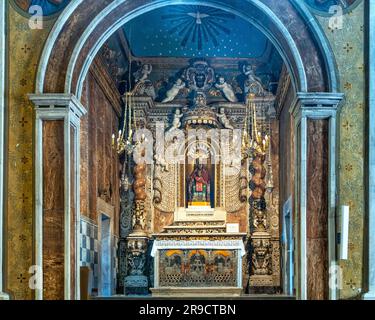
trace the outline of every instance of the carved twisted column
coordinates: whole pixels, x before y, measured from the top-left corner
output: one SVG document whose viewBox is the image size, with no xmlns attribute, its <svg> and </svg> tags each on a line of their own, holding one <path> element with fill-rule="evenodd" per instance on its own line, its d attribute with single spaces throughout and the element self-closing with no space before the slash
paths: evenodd
<svg viewBox="0 0 375 320">
<path fill-rule="evenodd" d="M 146 163 L 143 162 L 134 166 L 134 176 L 135 180 L 133 186 L 135 197 L 135 202 L 133 210 L 133 220 L 132 222 L 133 230 L 127 239 L 127 268 L 128 274 L 124 281 L 125 289 L 125 294 L 130 295 L 138 294 L 143 295 L 148 293 L 148 278 L 146 274 L 146 257 L 148 242 L 148 238 L 145 229 L 145 201 L 147 197 L 145 188 L 146 184 Z"/>
<path fill-rule="evenodd" d="M 252 192 L 250 199 L 250 213 L 251 242 L 252 251 L 251 260 L 251 273 L 249 286 L 254 287 L 273 286 L 272 275 L 272 246 L 270 241 L 271 237 L 270 233 L 267 230 L 267 209 L 265 197 L 266 189 L 266 184 L 265 180 L 266 174 L 265 163 L 266 157 L 266 153 L 260 150 L 256 150 L 249 169 L 252 175 L 250 183 L 250 188 Z"/>
<path fill-rule="evenodd" d="M 146 163 L 137 164 L 134 169 L 134 173 L 135 179 L 133 187 L 135 195 L 135 208 L 133 216 L 133 231 L 132 235 L 139 235 L 146 236 L 145 229 L 145 201 L 147 196 L 145 191 L 146 181 Z"/>
<path fill-rule="evenodd" d="M 124 292 L 125 289 L 124 282 L 127 275 L 127 238 L 130 234 L 132 230 L 132 210 L 134 202 L 134 194 L 129 181 L 130 170 L 129 169 L 129 159 L 124 159 L 123 165 L 123 169 L 121 181 L 120 196 L 120 237 L 118 250 L 119 266 L 117 287 L 119 292 Z"/>
</svg>

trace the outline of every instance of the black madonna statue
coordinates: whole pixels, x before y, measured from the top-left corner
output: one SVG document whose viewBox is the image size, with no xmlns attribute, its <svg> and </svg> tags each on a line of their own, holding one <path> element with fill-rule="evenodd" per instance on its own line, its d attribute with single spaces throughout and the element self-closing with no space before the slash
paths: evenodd
<svg viewBox="0 0 375 320">
<path fill-rule="evenodd" d="M 195 163 L 193 171 L 188 178 L 188 198 L 189 206 L 210 206 L 210 175 L 206 165 L 198 163 Z"/>
</svg>

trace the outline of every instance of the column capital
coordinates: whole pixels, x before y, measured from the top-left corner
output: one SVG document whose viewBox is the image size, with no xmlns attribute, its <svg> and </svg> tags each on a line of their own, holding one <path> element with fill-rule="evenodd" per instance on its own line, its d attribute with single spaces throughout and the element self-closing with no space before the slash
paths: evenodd
<svg viewBox="0 0 375 320">
<path fill-rule="evenodd" d="M 51 113 L 64 111 L 68 112 L 72 112 L 78 119 L 86 115 L 87 111 L 81 103 L 76 97 L 75 95 L 71 94 L 53 94 L 47 93 L 49 94 L 29 94 L 28 96 L 30 100 L 34 103 L 36 111 L 51 112 Z"/>
<path fill-rule="evenodd" d="M 312 93 L 298 92 L 296 96 L 292 103 L 289 111 L 293 115 L 294 119 L 299 120 L 303 117 L 306 117 L 314 119 L 328 118 L 335 115 L 340 109 L 345 97 L 344 93 L 332 93 L 322 92 Z"/>
</svg>

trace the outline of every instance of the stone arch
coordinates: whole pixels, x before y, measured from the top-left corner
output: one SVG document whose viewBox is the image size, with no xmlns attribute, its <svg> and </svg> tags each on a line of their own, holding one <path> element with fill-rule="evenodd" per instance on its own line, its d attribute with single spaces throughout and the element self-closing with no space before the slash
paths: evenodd
<svg viewBox="0 0 375 320">
<path fill-rule="evenodd" d="M 301 142 L 293 153 L 300 163 L 299 175 L 294 180 L 301 187 L 296 194 L 296 205 L 300 213 L 297 222 L 301 232 L 298 242 L 300 252 L 297 268 L 299 272 L 297 297 L 303 299 L 308 298 L 307 239 L 307 209 L 314 199 L 307 199 L 306 195 L 312 183 L 318 176 L 309 174 L 306 160 L 310 149 L 323 143 L 326 148 L 317 158 L 329 161 L 329 166 L 323 168 L 329 172 L 329 190 L 322 190 L 320 198 L 325 201 L 329 199 L 330 206 L 324 207 L 321 211 L 328 216 L 333 216 L 337 200 L 335 196 L 337 187 L 336 174 L 336 157 L 337 117 L 343 95 L 338 92 L 338 75 L 333 54 L 326 38 L 318 23 L 300 0 L 279 1 L 275 0 L 240 0 L 236 1 L 220 0 L 135 0 L 131 1 L 121 0 L 76 0 L 68 5 L 56 22 L 47 41 L 41 58 L 36 81 L 36 94 L 29 96 L 36 106 L 35 151 L 36 167 L 35 186 L 43 186 L 43 150 L 49 146 L 43 144 L 42 122 L 52 120 L 63 119 L 65 129 L 73 129 L 74 137 L 65 130 L 62 137 L 68 147 L 61 156 L 64 160 L 67 175 L 64 187 L 67 204 L 71 202 L 71 180 L 75 179 L 75 186 L 79 186 L 79 148 L 80 118 L 87 112 L 80 102 L 81 88 L 92 61 L 104 42 L 120 27 L 128 21 L 151 10 L 170 5 L 193 4 L 217 7 L 241 17 L 261 30 L 275 46 L 283 58 L 289 71 L 296 96 L 290 109 L 295 127 L 299 126 L 296 136 Z M 36 215 L 35 234 L 42 235 L 43 199 L 43 189 L 39 187 L 35 191 Z M 78 291 L 74 294 L 69 291 L 72 266 L 65 268 L 65 298 L 79 297 Z M 331 223 L 329 227 L 329 260 L 334 261 L 335 226 Z M 41 235 L 35 240 L 35 260 L 42 266 L 43 252 Z M 65 221 L 69 222 L 72 214 L 76 214 L 78 219 L 80 214 L 77 200 L 75 211 L 71 212 L 70 205 L 65 206 Z M 309 130 L 317 131 L 313 140 L 308 140 Z M 72 163 L 69 152 L 72 148 L 77 160 Z M 37 299 L 43 298 L 43 290 L 36 290 Z M 65 255 L 66 266 L 70 260 L 70 253 L 68 249 Z M 69 244 L 71 234 L 67 232 L 64 239 Z M 331 299 L 337 296 L 333 288 L 330 293 Z M 79 283 L 79 269 L 76 269 L 77 278 L 75 283 Z M 79 187 L 74 198 L 79 200 Z M 76 172 L 74 177 L 68 176 L 69 172 Z M 327 178 L 323 174 L 319 177 L 322 181 Z M 64 230 L 71 230 L 67 223 Z"/>
<path fill-rule="evenodd" d="M 57 93 L 74 94 L 80 99 L 82 85 L 92 61 L 98 51 L 107 39 L 119 28 L 125 23 L 138 16 L 161 7 L 182 3 L 176 0 L 162 0 L 156 1 L 146 0 L 128 1 L 124 0 L 114 1 L 77 0 L 71 3 L 60 16 L 51 32 L 46 44 L 41 58 L 37 76 L 36 93 Z M 201 0 L 193 3 L 198 5 L 214 6 L 239 16 L 251 23 L 261 30 L 277 48 L 289 70 L 295 90 L 299 92 L 337 92 L 338 86 L 338 78 L 333 54 L 322 30 L 305 5 L 299 1 L 293 0 L 286 1 L 258 0 L 234 1 L 229 3 L 225 0 Z M 192 0 L 186 0 L 182 4 L 193 4 Z"/>
</svg>

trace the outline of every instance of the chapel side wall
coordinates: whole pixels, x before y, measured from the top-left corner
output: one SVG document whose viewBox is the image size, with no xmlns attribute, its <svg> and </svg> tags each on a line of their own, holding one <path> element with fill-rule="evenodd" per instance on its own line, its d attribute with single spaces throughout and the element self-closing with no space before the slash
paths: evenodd
<svg viewBox="0 0 375 320">
<path fill-rule="evenodd" d="M 119 93 L 114 92 L 108 91 L 110 87 L 114 88 L 114 85 L 109 78 L 102 75 L 107 71 L 97 58 L 93 66 L 92 66 L 85 82 L 82 99 L 82 102 L 87 109 L 88 113 L 81 122 L 81 191 L 81 215 L 87 218 L 92 222 L 97 224 L 99 219 L 98 204 L 98 198 L 100 198 L 110 205 L 114 207 L 114 215 L 113 228 L 115 237 L 119 235 L 119 214 L 120 208 L 119 183 L 119 159 L 116 151 L 112 146 L 112 134 L 118 133 L 119 123 L 119 113 L 121 106 L 119 98 Z"/>
<path fill-rule="evenodd" d="M 293 120 L 289 110 L 295 98 L 295 92 L 293 87 L 289 82 L 288 89 L 287 87 L 284 101 L 282 103 L 278 120 L 279 120 L 279 171 L 278 175 L 279 179 L 279 233 L 281 238 L 284 229 L 283 212 L 285 203 L 291 198 L 292 211 L 291 214 L 291 221 L 293 221 L 294 238 L 296 237 L 298 224 L 295 218 L 296 215 L 294 206 L 295 170 L 294 136 L 294 132 L 295 132 Z M 299 253 L 296 251 L 294 256 L 295 261 Z M 282 269 L 280 272 L 281 279 L 285 282 L 283 278 Z M 294 288 L 297 284 L 294 280 Z"/>
<path fill-rule="evenodd" d="M 280 150 L 279 155 L 279 164 L 280 172 L 279 170 L 280 188 L 280 199 L 279 203 L 280 211 L 280 232 L 282 228 L 282 219 L 283 207 L 285 203 L 294 192 L 294 162 L 293 143 L 293 139 L 292 132 L 294 131 L 292 127 L 293 125 L 289 109 L 293 102 L 295 95 L 294 88 L 290 85 L 287 92 L 286 98 L 283 104 L 281 112 L 279 118 L 279 125 L 280 135 L 279 146 Z"/>
</svg>

